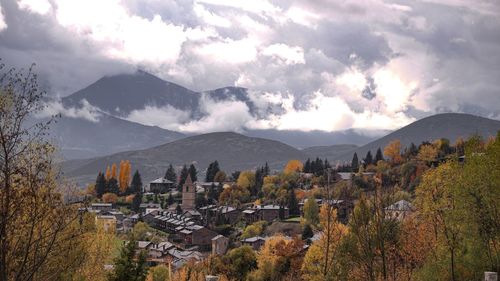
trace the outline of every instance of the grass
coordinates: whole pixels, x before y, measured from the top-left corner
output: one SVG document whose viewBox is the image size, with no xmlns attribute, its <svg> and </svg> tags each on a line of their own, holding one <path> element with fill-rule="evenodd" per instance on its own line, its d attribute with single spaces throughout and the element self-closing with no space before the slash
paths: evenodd
<svg viewBox="0 0 500 281">
<path fill-rule="evenodd" d="M 301 221 L 301 217 L 292 217 L 284 221 L 287 222 L 295 222 L 299 223 Z"/>
</svg>

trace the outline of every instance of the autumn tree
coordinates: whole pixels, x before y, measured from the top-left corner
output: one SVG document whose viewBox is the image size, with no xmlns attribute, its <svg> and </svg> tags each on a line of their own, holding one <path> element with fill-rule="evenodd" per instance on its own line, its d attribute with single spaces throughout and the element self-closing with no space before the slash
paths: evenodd
<svg viewBox="0 0 500 281">
<path fill-rule="evenodd" d="M 119 186 L 120 191 L 123 195 L 126 191 L 129 186 L 130 181 L 131 167 L 130 162 L 129 160 L 123 161 L 123 159 L 120 163 L 119 178 L 118 180 Z"/>
<path fill-rule="evenodd" d="M 230 250 L 223 258 L 223 262 L 228 265 L 227 273 L 226 275 L 230 278 L 236 280 L 245 280 L 248 273 L 255 268 L 257 264 L 255 252 L 253 250 L 250 246 L 243 246 Z"/>
<path fill-rule="evenodd" d="M 291 160 L 289 161 L 288 161 L 283 171 L 284 173 L 288 173 L 301 172 L 303 169 L 303 163 L 299 160 Z"/>
<path fill-rule="evenodd" d="M 221 183 L 226 181 L 226 173 L 223 171 L 219 171 L 215 174 L 214 178 L 214 182 L 216 182 Z"/>
<path fill-rule="evenodd" d="M 428 165 L 432 162 L 435 161 L 438 155 L 438 150 L 434 145 L 430 144 L 425 144 L 427 145 L 422 145 L 419 150 L 417 157 L 417 159 L 424 162 Z"/>
<path fill-rule="evenodd" d="M 55 149 L 44 137 L 53 119 L 43 123 L 32 124 L 32 117 L 43 109 L 44 92 L 40 91 L 37 82 L 37 77 L 30 68 L 26 71 L 6 70 L 0 63 L 0 280 L 50 280 L 59 279 L 64 272 L 74 271 L 76 266 L 80 264 L 80 237 L 83 230 L 79 227 L 77 208 L 64 202 L 64 194 L 69 195 L 67 185 L 57 180 L 58 173 L 53 156 Z"/>
<path fill-rule="evenodd" d="M 103 202 L 108 203 L 116 203 L 118 200 L 118 196 L 114 193 L 104 193 L 102 197 Z"/>
<path fill-rule="evenodd" d="M 336 218 L 336 210 L 324 204 L 321 208 L 320 215 L 320 222 L 322 230 L 321 235 L 319 240 L 313 243 L 306 254 L 302 268 L 303 275 L 302 276 L 304 280 L 338 280 L 347 273 L 342 271 L 339 260 L 340 253 L 339 249 L 344 238 L 347 235 L 348 231 L 347 227 L 339 222 Z"/>
<path fill-rule="evenodd" d="M 240 173 L 238 178 L 237 181 L 237 185 L 243 188 L 248 190 L 250 192 L 254 191 L 255 183 L 255 173 L 251 171 L 244 171 Z"/>
<path fill-rule="evenodd" d="M 105 179 L 107 180 L 111 179 L 111 169 L 109 165 L 106 167 Z"/>
<path fill-rule="evenodd" d="M 160 264 L 149 269 L 148 274 L 146 281 L 169 281 L 170 279 L 170 274 L 169 269 L 166 265 Z"/>
<path fill-rule="evenodd" d="M 390 158 L 392 163 L 397 164 L 401 163 L 402 159 L 401 154 L 401 144 L 399 140 L 398 139 L 391 141 L 384 149 L 384 155 L 385 155 Z"/>
<path fill-rule="evenodd" d="M 117 168 L 116 163 L 113 163 L 111 167 L 111 179 L 117 179 Z"/>
</svg>

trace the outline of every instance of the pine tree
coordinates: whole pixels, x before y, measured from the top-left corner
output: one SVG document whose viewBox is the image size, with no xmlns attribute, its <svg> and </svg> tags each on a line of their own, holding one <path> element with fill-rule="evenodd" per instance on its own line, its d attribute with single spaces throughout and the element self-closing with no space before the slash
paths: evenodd
<svg viewBox="0 0 500 281">
<path fill-rule="evenodd" d="M 296 195 L 293 189 L 291 189 L 288 194 L 288 205 L 289 211 L 291 216 L 296 216 L 300 215 L 300 211 L 298 201 L 296 197 Z"/>
<path fill-rule="evenodd" d="M 138 171 L 136 170 L 133 177 L 131 184 L 131 192 L 135 195 L 133 200 L 132 203 L 132 208 L 135 212 L 139 212 L 140 206 L 142 202 L 142 182 L 141 177 Z"/>
<path fill-rule="evenodd" d="M 180 192 L 184 184 L 186 180 L 189 173 L 189 171 L 186 165 L 183 165 L 182 169 L 181 169 L 179 181 L 178 188 Z"/>
<path fill-rule="evenodd" d="M 119 189 L 118 182 L 116 178 L 111 178 L 107 181 L 106 188 L 106 192 L 104 193 L 110 193 L 119 194 L 120 190 Z"/>
<path fill-rule="evenodd" d="M 169 206 L 173 204 L 174 203 L 174 199 L 171 193 L 170 192 L 168 197 L 167 202 Z"/>
<path fill-rule="evenodd" d="M 166 171 L 164 178 L 175 183 L 176 183 L 177 179 L 177 176 L 175 170 L 171 164 L 170 164 Z"/>
<path fill-rule="evenodd" d="M 101 198 L 104 193 L 105 193 L 106 189 L 106 181 L 105 177 L 103 173 L 99 172 L 99 173 L 96 179 L 95 189 L 97 198 Z"/>
<path fill-rule="evenodd" d="M 373 159 L 370 149 L 367 153 L 365 158 L 364 159 L 365 165 L 371 165 L 373 163 Z"/>
<path fill-rule="evenodd" d="M 210 163 L 207 169 L 205 181 L 208 182 L 213 182 L 216 174 L 220 171 L 220 169 L 218 161 L 217 160 L 211 163 Z"/>
<path fill-rule="evenodd" d="M 146 256 L 146 252 L 142 251 L 139 254 L 137 258 L 135 258 L 136 251 L 135 250 L 136 242 L 133 237 L 128 243 L 123 246 L 120 251 L 120 256 L 115 259 L 114 264 L 114 272 L 110 276 L 110 281 L 142 281 L 146 280 L 147 272 Z"/>
<path fill-rule="evenodd" d="M 314 235 L 314 233 L 312 228 L 310 224 L 305 224 L 305 225 L 303 229 L 302 235 L 302 239 L 305 240 L 312 238 Z"/>
<path fill-rule="evenodd" d="M 270 169 L 267 162 L 266 161 L 264 168 L 264 177 L 270 175 Z"/>
<path fill-rule="evenodd" d="M 377 161 L 383 161 L 384 159 L 380 146 L 377 150 L 375 158 L 375 164 L 379 162 Z"/>
<path fill-rule="evenodd" d="M 192 181 L 195 182 L 197 181 L 197 171 L 194 165 L 195 164 L 191 164 L 189 168 L 189 173 Z"/>
<path fill-rule="evenodd" d="M 351 161 L 351 166 L 352 172 L 358 172 L 359 168 L 359 162 L 358 157 L 356 151 L 353 156 L 352 163 Z"/>
<path fill-rule="evenodd" d="M 182 215 L 183 210 L 182 209 L 180 205 L 177 205 L 176 209 L 176 213 L 179 215 Z"/>
<path fill-rule="evenodd" d="M 305 163 L 304 166 L 305 167 L 303 169 L 304 173 L 310 173 L 311 171 L 311 162 L 309 158 L 308 158 Z"/>
</svg>

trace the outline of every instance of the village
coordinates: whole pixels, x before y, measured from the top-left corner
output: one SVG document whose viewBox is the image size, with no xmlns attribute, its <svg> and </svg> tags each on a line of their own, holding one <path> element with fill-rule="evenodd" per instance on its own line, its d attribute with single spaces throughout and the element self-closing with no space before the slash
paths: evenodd
<svg viewBox="0 0 500 281">
<path fill-rule="evenodd" d="M 92 202 L 86 207 L 80 208 L 80 212 L 92 214 L 95 218 L 95 225 L 100 229 L 124 238 L 121 243 L 128 243 L 128 238 L 135 228 L 146 228 L 145 233 L 134 239 L 136 255 L 145 253 L 148 266 L 167 265 L 170 275 L 187 264 L 201 262 L 212 256 L 224 256 L 229 250 L 248 245 L 253 251 L 258 252 L 266 241 L 277 235 L 286 240 L 298 239 L 302 241 L 302 247 L 299 253 L 304 257 L 310 245 L 322 237 L 322 230 L 318 227 L 320 210 L 323 205 L 335 211 L 337 221 L 347 225 L 357 200 L 353 197 L 346 194 L 333 195 L 338 188 L 354 186 L 353 179 L 374 183 L 375 172 L 338 172 L 327 165 L 319 165 L 315 169 L 309 162 L 305 168 L 299 160 L 291 160 L 284 171 L 267 172 L 260 176 L 262 180 L 261 187 L 254 179 L 252 184 L 262 190 L 255 201 L 236 199 L 232 201 L 223 199 L 223 189 L 235 194 L 245 175 L 256 176 L 249 172 L 240 173 L 237 179 L 214 182 L 192 181 L 190 172 L 179 189 L 176 183 L 181 178 L 173 181 L 163 177 L 154 180 L 143 186 L 141 192 L 141 201 L 136 212 L 123 208 L 112 202 Z M 389 219 L 402 220 L 411 215 L 414 209 L 410 202 L 401 199 L 385 207 L 385 216 Z M 276 191 L 289 184 L 298 187 L 286 193 L 284 200 L 266 192 L 269 182 L 273 180 Z M 219 194 L 218 200 L 208 200 L 209 194 Z M 207 276 L 207 280 L 219 280 L 217 276 Z M 323 162 L 317 158 L 313 163 Z M 206 171 L 213 174 L 220 171 L 214 171 Z M 263 166 L 258 171 L 265 171 Z M 251 189 L 256 187 L 246 186 Z"/>
</svg>

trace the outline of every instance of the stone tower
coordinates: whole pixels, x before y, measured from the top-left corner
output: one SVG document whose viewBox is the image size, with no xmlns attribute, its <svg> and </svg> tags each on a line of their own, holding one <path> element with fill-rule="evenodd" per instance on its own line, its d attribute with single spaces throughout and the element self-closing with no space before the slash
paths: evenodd
<svg viewBox="0 0 500 281">
<path fill-rule="evenodd" d="M 181 207 L 183 211 L 187 210 L 191 210 L 195 208 L 196 189 L 189 174 L 188 175 L 182 189 L 182 203 Z"/>
</svg>

